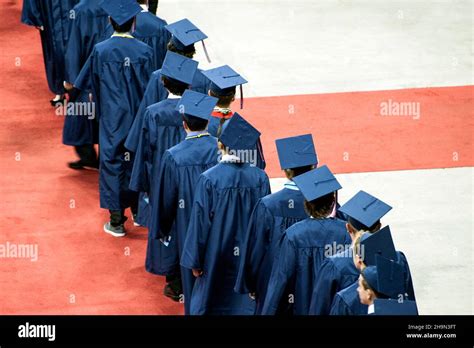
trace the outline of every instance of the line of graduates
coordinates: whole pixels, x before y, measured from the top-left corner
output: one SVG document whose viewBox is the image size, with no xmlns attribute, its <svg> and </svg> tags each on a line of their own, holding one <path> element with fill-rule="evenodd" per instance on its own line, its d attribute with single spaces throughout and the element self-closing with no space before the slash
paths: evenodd
<svg viewBox="0 0 474 348">
<path fill-rule="evenodd" d="M 288 179 L 281 191 L 271 193 L 259 131 L 231 107 L 239 86 L 243 104 L 242 85 L 248 81 L 227 65 L 205 71 L 198 69 L 198 62 L 192 59 L 196 51 L 195 43 L 204 41 L 208 37 L 187 18 L 169 25 L 162 20 L 139 20 L 147 10 L 134 0 L 111 0 L 102 2 L 81 0 L 75 9 L 78 20 L 72 27 L 66 58 L 67 73 L 64 85 L 72 102 L 92 100 L 96 103 L 98 117 L 94 119 L 67 115 L 64 130 L 64 143 L 75 146 L 81 159 L 72 168 L 99 167 L 100 207 L 110 211 L 110 219 L 104 225 L 105 232 L 116 237 L 125 237 L 125 210 L 130 208 L 134 225 L 148 227 L 146 271 L 166 277 L 165 296 L 184 303 L 185 315 L 272 315 L 276 314 L 319 315 L 417 314 L 411 276 L 406 257 L 395 249 L 389 226 L 382 227 L 381 219 L 392 207 L 362 190 L 341 207 L 336 194 L 342 187 L 327 166 L 319 166 L 313 139 L 309 134 L 276 140 L 280 166 Z M 99 141 L 99 158 L 92 145 Z M 158 33 L 157 40 L 147 40 L 152 33 Z"/>
</svg>

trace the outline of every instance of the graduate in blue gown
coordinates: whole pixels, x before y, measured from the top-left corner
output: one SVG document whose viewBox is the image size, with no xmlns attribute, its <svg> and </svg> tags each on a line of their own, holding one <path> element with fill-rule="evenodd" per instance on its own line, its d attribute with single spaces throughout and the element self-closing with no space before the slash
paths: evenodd
<svg viewBox="0 0 474 348">
<path fill-rule="evenodd" d="M 355 241 L 353 245 L 354 261 L 356 268 L 360 271 L 367 267 L 376 265 L 376 257 L 382 257 L 398 264 L 402 271 L 403 277 L 403 294 L 400 295 L 400 300 L 415 300 L 411 275 L 405 256 L 401 253 L 396 251 L 393 242 L 389 226 L 386 226 L 379 231 L 373 234 L 366 232 L 362 233 Z M 367 315 L 367 306 L 360 303 L 358 295 L 358 280 L 351 285 L 335 294 L 330 311 L 330 315 Z"/>
<path fill-rule="evenodd" d="M 214 314 L 229 315 L 252 315 L 255 311 L 255 302 L 246 294 L 237 294 L 234 290 L 244 239 L 253 208 L 259 199 L 270 193 L 270 186 L 268 177 L 262 170 L 245 162 L 246 154 L 261 134 L 239 115 L 235 114 L 231 120 L 223 129 L 219 139 L 219 147 L 222 152 L 220 163 L 203 173 L 200 177 L 196 188 L 189 226 L 181 258 L 181 266 L 190 269 L 197 278 L 191 296 L 190 313 L 194 315 Z"/>
<path fill-rule="evenodd" d="M 138 0 L 138 2 L 142 8 L 142 12 L 137 15 L 136 20 L 136 27 L 134 33 L 134 37 L 147 44 L 153 49 L 154 55 L 154 59 L 153 70 L 161 69 L 167 50 L 167 45 L 172 35 L 165 28 L 167 22 L 154 14 L 148 11 L 147 0 Z"/>
<path fill-rule="evenodd" d="M 315 168 L 318 162 L 313 140 L 311 134 L 275 140 L 281 167 L 288 180 L 285 184 L 283 189 L 260 199 L 254 208 L 247 232 L 242 252 L 238 278 L 236 283 L 235 290 L 241 293 L 251 293 L 256 300 L 257 307 L 256 314 L 261 314 L 275 255 L 278 253 L 278 243 L 286 229 L 298 222 L 308 217 L 304 207 L 304 197 L 292 179 Z"/>
<path fill-rule="evenodd" d="M 225 65 L 220 67 L 204 71 L 203 73 L 211 82 L 208 93 L 212 96 L 217 97 L 219 100 L 210 120 L 208 129 L 211 135 L 216 136 L 219 131 L 222 127 L 233 115 L 230 105 L 235 101 L 236 87 L 240 85 L 241 101 L 241 110 L 243 105 L 242 85 L 247 83 L 247 80 L 229 66 Z M 259 138 L 251 150 L 253 150 L 251 154 L 253 159 L 252 164 L 263 170 L 265 169 L 266 165 L 261 142 Z"/>
<path fill-rule="evenodd" d="M 360 274 L 354 263 L 353 256 L 353 249 L 351 245 L 351 248 L 345 249 L 326 259 L 321 266 L 315 273 L 315 280 L 309 314 L 314 315 L 328 315 L 330 310 L 333 299 L 337 292 L 351 285 L 356 282 Z M 338 210 L 349 216 L 349 221 L 346 225 L 347 231 L 353 243 L 358 238 L 363 231 L 368 231 L 374 233 L 381 229 L 381 224 L 380 219 L 393 208 L 373 196 L 361 190 Z"/>
<path fill-rule="evenodd" d="M 143 121 L 145 112 L 147 107 L 153 104 L 166 99 L 168 95 L 168 91 L 164 86 L 161 77 L 161 69 L 154 71 L 151 75 L 141 102 L 134 122 L 127 138 L 125 145 L 127 149 L 135 152 L 138 144 L 139 136 Z M 204 44 L 204 40 L 208 37 L 192 23 L 188 19 L 184 19 L 164 27 L 172 36 L 167 45 L 167 50 L 184 56 L 188 58 L 193 58 L 196 52 L 195 43 L 200 41 Z M 210 82 L 202 73 L 199 68 L 195 74 L 190 88 L 194 91 L 206 94 L 209 88 Z"/>
<path fill-rule="evenodd" d="M 308 315 L 315 271 L 328 256 L 328 248 L 335 244 L 343 246 L 350 244 L 350 239 L 346 232 L 345 222 L 335 217 L 329 217 L 336 204 L 336 193 L 341 187 L 337 180 L 326 165 L 293 178 L 305 198 L 305 208 L 309 217 L 293 225 L 287 229 L 281 240 L 278 253 L 275 259 L 262 312 L 265 315 L 271 315 L 281 312 L 289 311 L 297 315 Z"/>
<path fill-rule="evenodd" d="M 403 309 L 410 315 L 417 315 L 416 302 L 405 298 L 405 278 L 403 266 L 392 260 L 385 259 L 379 255 L 375 255 L 375 266 L 368 266 L 363 269 L 358 280 L 358 287 L 357 289 L 359 300 L 362 304 L 368 307 L 366 314 L 387 315 L 397 314 L 400 310 L 400 306 L 394 306 L 393 302 L 401 304 L 407 302 Z M 376 304 L 377 301 L 383 301 Z"/>
<path fill-rule="evenodd" d="M 102 41 L 106 38 L 106 29 L 109 23 L 108 15 L 96 0 L 82 0 L 72 9 L 70 23 L 70 32 L 65 51 L 65 88 L 68 90 L 70 97 L 69 103 L 74 103 L 77 105 L 90 105 L 89 95 L 89 91 L 78 91 L 73 89 L 73 84 L 96 44 Z M 68 163 L 69 167 L 73 169 L 82 169 L 86 167 L 98 168 L 98 160 L 94 145 L 98 143 L 98 123 L 93 109 L 86 109 L 82 108 L 79 110 L 87 110 L 87 113 L 71 113 L 67 112 L 65 116 L 63 132 L 63 143 L 74 147 L 79 157 L 79 161 Z"/>
<path fill-rule="evenodd" d="M 166 151 L 162 157 L 159 174 L 153 179 L 155 190 L 153 195 L 151 221 L 149 230 L 151 238 L 157 239 L 162 238 L 166 243 L 170 236 L 176 238 L 179 253 L 181 257 L 189 221 L 194 196 L 195 186 L 199 177 L 203 172 L 217 164 L 218 157 L 217 144 L 217 139 L 211 136 L 207 131 L 208 121 L 217 99 L 194 91 L 187 90 L 177 105 L 177 109 L 183 111 L 183 125 L 187 135 L 182 142 Z M 180 271 L 183 291 L 185 308 L 185 314 L 190 314 L 190 300 L 195 278 L 190 269 L 182 267 Z"/>
<path fill-rule="evenodd" d="M 64 92 L 63 83 L 65 79 L 65 65 L 64 61 L 65 47 L 69 35 L 70 11 L 80 0 L 24 0 L 21 19 L 22 23 L 39 28 L 43 52 L 43 56 L 45 67 L 47 80 L 49 88 L 56 96 L 50 103 L 56 106 L 56 102 L 61 102 L 61 96 Z"/>
<path fill-rule="evenodd" d="M 160 69 L 153 72 L 151 76 L 133 123 L 126 140 L 125 147 L 131 151 L 136 153 L 138 145 L 147 107 L 151 105 L 167 99 L 169 93 L 168 89 L 164 86 L 161 71 Z M 168 33 L 173 35 L 167 45 L 168 51 L 178 54 L 191 59 L 196 52 L 194 44 L 199 41 L 203 41 L 207 36 L 195 26 L 188 19 L 184 19 L 166 26 L 165 27 Z M 149 197 L 145 193 L 140 193 L 137 219 L 136 225 L 147 226 L 148 214 Z M 191 88 L 195 91 L 206 94 L 209 83 L 198 69 L 194 75 L 191 84 Z"/>
<path fill-rule="evenodd" d="M 162 70 L 162 79 L 163 83 L 170 93 L 167 99 L 151 105 L 146 109 L 137 148 L 130 187 L 134 191 L 141 192 L 139 210 L 136 222 L 144 226 L 149 226 L 149 212 L 152 207 L 143 199 L 153 199 L 155 178 L 158 176 L 163 154 L 170 148 L 183 141 L 186 135 L 183 125 L 182 116 L 176 108 L 182 95 L 189 87 L 197 68 L 198 62 L 170 51 L 166 55 Z M 171 239 L 167 247 L 153 236 L 150 229 L 148 237 L 146 260 L 145 268 L 148 272 L 159 275 L 164 275 L 168 278 L 164 291 L 165 295 L 178 302 L 181 292 L 181 284 L 179 272 L 179 260 L 176 233 L 171 234 Z"/>
<path fill-rule="evenodd" d="M 150 47 L 134 38 L 130 33 L 136 16 L 141 11 L 141 7 L 133 0 L 102 1 L 102 8 L 108 13 L 115 32 L 112 37 L 96 45 L 80 73 L 74 84 L 76 88 L 85 91 L 91 90 L 95 98 L 96 106 L 96 113 L 99 118 L 99 139 L 100 159 L 99 182 L 101 208 L 108 209 L 110 213 L 110 221 L 104 225 L 104 231 L 116 237 L 125 237 L 124 223 L 127 219 L 123 213 L 126 208 L 131 207 L 133 215 L 137 207 L 137 194 L 128 189 L 133 160 L 130 153 L 125 149 L 124 144 L 127 135 L 135 116 L 147 82 L 152 70 L 152 59 L 153 53 Z"/>
</svg>

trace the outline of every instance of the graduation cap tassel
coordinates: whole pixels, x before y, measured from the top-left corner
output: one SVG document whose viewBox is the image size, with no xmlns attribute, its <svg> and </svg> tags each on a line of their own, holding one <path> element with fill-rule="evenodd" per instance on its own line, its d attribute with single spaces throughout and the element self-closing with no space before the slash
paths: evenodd
<svg viewBox="0 0 474 348">
<path fill-rule="evenodd" d="M 212 63 L 211 62 L 207 49 L 205 45 L 204 40 L 200 41 L 202 42 L 203 49 L 206 56 L 206 58 L 208 62 L 208 63 Z"/>
<path fill-rule="evenodd" d="M 241 97 L 240 104 L 240 109 L 243 109 L 244 98 L 243 93 L 243 87 L 244 86 L 240 85 L 240 93 Z"/>
</svg>

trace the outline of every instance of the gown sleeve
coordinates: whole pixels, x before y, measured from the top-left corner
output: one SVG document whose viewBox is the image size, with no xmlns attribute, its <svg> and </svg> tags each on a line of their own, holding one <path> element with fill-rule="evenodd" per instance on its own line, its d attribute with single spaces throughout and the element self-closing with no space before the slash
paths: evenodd
<svg viewBox="0 0 474 348">
<path fill-rule="evenodd" d="M 239 293 L 252 293 L 256 291 L 256 285 L 261 265 L 269 246 L 269 235 L 273 227 L 274 222 L 272 217 L 265 205 L 260 199 L 252 213 L 244 242 L 235 289 Z"/>
<path fill-rule="evenodd" d="M 66 82 L 73 83 L 79 74 L 81 69 L 81 61 L 84 62 L 84 57 L 83 49 L 86 49 L 87 46 L 83 39 L 82 28 L 87 28 L 87 23 L 82 20 L 82 16 L 78 13 L 74 20 L 71 21 L 70 28 L 69 38 L 66 44 L 65 53 L 65 78 Z"/>
<path fill-rule="evenodd" d="M 276 257 L 269 283 L 267 293 L 262 311 L 262 314 L 267 315 L 272 315 L 276 313 L 280 302 L 290 281 L 295 276 L 297 265 L 297 250 L 294 244 L 289 240 L 285 234 L 282 238 L 279 255 Z"/>
<path fill-rule="evenodd" d="M 134 158 L 133 168 L 130 180 L 129 188 L 134 191 L 139 192 L 149 192 L 149 185 L 147 169 L 147 162 L 151 161 L 150 150 L 150 122 L 152 122 L 152 117 L 150 111 L 146 110 L 142 126 L 140 133 L 135 155 Z"/>
<path fill-rule="evenodd" d="M 196 186 L 194 199 L 188 228 L 181 259 L 181 266 L 191 269 L 203 269 L 204 257 L 208 238 L 212 222 L 213 208 L 213 187 L 209 180 L 203 175 L 201 175 Z"/>
<path fill-rule="evenodd" d="M 169 235 L 176 217 L 178 202 L 179 185 L 177 175 L 178 173 L 175 162 L 169 151 L 166 151 L 162 159 L 159 173 L 156 178 L 153 186 L 154 193 L 152 196 L 152 205 L 153 209 L 152 220 L 150 228 L 150 236 L 155 239 L 163 238 Z"/>
<path fill-rule="evenodd" d="M 338 285 L 339 273 L 334 264 L 330 259 L 326 259 L 322 264 L 317 273 L 311 299 L 309 314 L 312 315 L 328 315 L 330 311 L 333 299 L 338 290 Z"/>
<path fill-rule="evenodd" d="M 44 25 L 43 20 L 41 14 L 39 0 L 24 0 L 23 5 L 21 17 L 21 22 L 27 25 L 33 26 L 40 27 Z"/>
</svg>

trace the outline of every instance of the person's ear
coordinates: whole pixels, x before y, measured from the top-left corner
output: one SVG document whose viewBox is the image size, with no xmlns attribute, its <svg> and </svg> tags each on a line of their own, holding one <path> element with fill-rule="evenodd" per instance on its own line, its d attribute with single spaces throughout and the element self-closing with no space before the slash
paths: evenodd
<svg viewBox="0 0 474 348">
<path fill-rule="evenodd" d="M 233 98 L 232 97 L 232 102 L 236 101 L 235 100 L 235 94 Z"/>
</svg>

